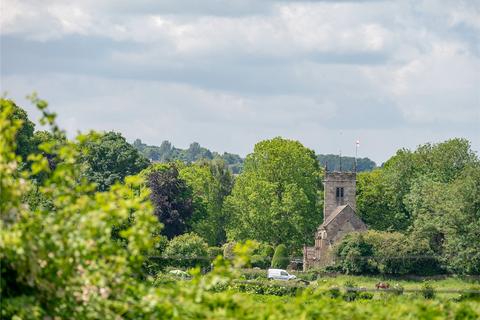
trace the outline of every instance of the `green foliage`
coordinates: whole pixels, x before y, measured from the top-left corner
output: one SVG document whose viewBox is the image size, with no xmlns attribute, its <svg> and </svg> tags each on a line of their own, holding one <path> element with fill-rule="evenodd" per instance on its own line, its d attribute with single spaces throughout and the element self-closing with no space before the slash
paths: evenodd
<svg viewBox="0 0 480 320">
<path fill-rule="evenodd" d="M 247 244 L 250 249 L 247 254 L 246 254 L 252 267 L 255 267 L 263 269 L 270 267 L 274 251 L 273 247 L 265 243 L 262 243 L 255 240 L 248 240 L 244 242 L 229 242 L 223 245 L 223 257 L 230 260 L 233 260 L 235 256 L 235 248 L 239 245 L 243 245 Z"/>
<path fill-rule="evenodd" d="M 103 191 L 107 190 L 116 182 L 122 182 L 126 176 L 138 174 L 142 170 L 146 168 L 149 164 L 148 160 L 139 154 L 137 150 L 125 140 L 120 133 L 108 132 L 99 136 L 95 133 L 91 134 L 85 146 L 85 155 L 84 153 L 81 160 L 85 165 L 85 170 L 84 174 L 89 180 L 97 185 L 98 190 Z"/>
<path fill-rule="evenodd" d="M 205 239 L 209 245 L 220 245 L 226 241 L 226 235 L 225 231 L 228 220 L 223 211 L 223 204 L 225 197 L 229 194 L 233 184 L 233 177 L 224 162 L 220 160 L 214 160 L 212 161 L 203 161 L 182 167 L 179 172 L 181 177 L 193 191 L 193 197 L 194 213 L 190 223 L 191 229 Z"/>
<path fill-rule="evenodd" d="M 342 296 L 340 288 L 335 286 L 336 287 L 332 287 L 328 290 L 329 296 L 330 298 L 335 299 L 336 299 Z"/>
<path fill-rule="evenodd" d="M 48 152 L 55 155 L 60 161 L 40 187 L 39 192 L 52 201 L 55 211 L 50 211 L 40 206 L 34 210 L 21 204 L 23 195 L 32 187 L 28 176 L 51 170 L 45 157 L 40 154 L 27 157 L 32 163 L 32 172 L 16 172 L 18 157 L 14 155 L 16 130 L 20 127 L 19 122 L 12 122 L 9 117 L 13 109 L 10 103 L 5 103 L 0 116 L 0 179 L 1 197 L 0 206 L 1 220 L 0 256 L 2 261 L 2 279 L 7 278 L 8 282 L 1 282 L 2 297 L 1 302 L 2 318 L 24 316 L 29 319 L 44 315 L 55 317 L 83 319 L 90 318 L 112 318 L 121 313 L 128 317 L 133 316 L 138 309 L 130 307 L 132 296 L 128 296 L 128 291 L 140 293 L 143 289 L 136 281 L 134 275 L 141 271 L 143 260 L 142 254 L 151 248 L 155 240 L 152 234 L 157 225 L 145 192 L 134 196 L 131 191 L 141 183 L 140 179 L 132 177 L 126 179 L 125 185 L 114 184 L 109 192 L 95 194 L 93 185 L 80 177 L 81 171 L 77 161 L 79 146 L 84 146 L 88 140 L 87 136 L 79 136 L 75 143 L 60 139 L 50 146 Z M 135 217 L 129 227 L 119 234 L 126 245 L 120 245 L 110 237 L 112 228 L 125 222 L 131 216 Z M 33 97 L 34 102 L 44 113 L 44 120 L 51 123 L 55 117 L 45 111 L 46 103 Z M 65 135 L 53 126 L 55 136 Z"/>
<path fill-rule="evenodd" d="M 459 301 L 470 300 L 479 301 L 480 303 L 480 286 L 471 286 L 468 290 L 460 295 L 459 300 Z"/>
<path fill-rule="evenodd" d="M 353 301 L 357 299 L 359 295 L 358 289 L 356 283 L 355 283 L 351 281 L 348 281 L 344 283 L 344 287 L 345 293 L 344 291 L 343 298 L 344 300 L 349 302 Z"/>
<path fill-rule="evenodd" d="M 204 240 L 195 233 L 186 233 L 173 238 L 168 244 L 164 252 L 164 257 L 168 260 L 170 265 L 175 266 L 183 267 L 208 266 L 210 263 L 208 252 L 208 246 Z"/>
<path fill-rule="evenodd" d="M 237 240 L 253 239 L 275 245 L 282 243 L 293 249 L 300 249 L 303 244 L 312 241 L 314 232 L 321 220 L 320 209 L 318 205 L 318 192 L 320 184 L 320 171 L 314 153 L 297 142 L 280 138 L 276 138 L 257 143 L 253 153 L 248 155 L 245 164 L 243 173 L 237 178 L 231 196 L 227 197 L 225 208 L 231 218 L 227 228 L 228 239 Z"/>
<path fill-rule="evenodd" d="M 241 279 L 252 280 L 263 280 L 267 279 L 267 270 L 257 269 L 242 269 L 241 272 Z"/>
<path fill-rule="evenodd" d="M 421 288 L 421 292 L 422 296 L 426 299 L 434 299 L 436 294 L 434 287 L 428 282 L 423 283 L 423 284 Z"/>
<path fill-rule="evenodd" d="M 223 256 L 223 249 L 220 247 L 208 247 L 207 251 L 208 253 L 208 257 L 212 260 L 216 259 L 219 256 Z"/>
<path fill-rule="evenodd" d="M 264 295 L 285 296 L 295 296 L 300 294 L 303 290 L 305 286 L 295 282 L 283 282 L 260 280 L 253 281 L 236 281 L 231 285 L 231 289 L 241 292 Z"/>
<path fill-rule="evenodd" d="M 405 274 L 433 274 L 439 271 L 438 267 L 439 263 L 426 241 L 421 239 L 413 240 L 400 233 L 394 233 L 373 231 L 369 231 L 364 233 L 352 233 L 347 235 L 335 248 L 335 254 L 338 258 L 337 266 L 340 266 L 343 272 L 355 274 L 375 273 L 400 275 Z"/>
<path fill-rule="evenodd" d="M 228 242 L 226 243 L 222 246 L 223 250 L 223 257 L 228 260 L 233 260 L 235 255 L 234 253 L 234 249 L 237 243 L 237 242 L 232 241 L 234 242 Z"/>
<path fill-rule="evenodd" d="M 394 213 L 396 209 L 392 207 L 391 201 L 385 196 L 388 186 L 384 179 L 384 171 L 381 169 L 376 169 L 370 172 L 362 172 L 357 175 L 357 210 L 359 215 L 369 228 L 377 230 L 404 230 L 407 220 L 404 214 L 396 214 Z"/>
<path fill-rule="evenodd" d="M 160 147 L 145 145 L 140 139 L 136 139 L 133 144 L 134 147 L 146 157 L 152 161 L 165 162 L 169 162 L 180 161 L 188 164 L 202 160 L 222 160 L 225 162 L 232 173 L 236 174 L 240 173 L 243 167 L 243 160 L 239 155 L 227 153 L 221 155 L 217 152 L 213 152 L 201 146 L 196 142 L 191 144 L 188 149 L 180 149 L 175 147 L 168 141 L 163 141 Z"/>
<path fill-rule="evenodd" d="M 357 207 L 360 215 L 370 228 L 381 230 L 396 230 L 407 233 L 404 250 L 398 246 L 392 246 L 406 254 L 415 255 L 432 256 L 432 259 L 423 259 L 422 264 L 415 262 L 420 269 L 419 273 L 437 272 L 442 269 L 457 273 L 480 274 L 480 191 L 480 161 L 470 147 L 469 142 L 463 139 L 452 139 L 438 144 L 426 144 L 418 147 L 416 151 L 401 150 L 393 157 L 386 162 L 383 168 L 358 175 L 358 186 Z M 401 268 L 408 268 L 401 262 Z M 435 269 L 432 264 L 438 264 Z"/>
<path fill-rule="evenodd" d="M 8 117 L 12 124 L 14 123 L 17 128 L 15 135 L 15 150 L 16 154 L 20 156 L 22 161 L 25 163 L 29 154 L 35 151 L 34 132 L 35 124 L 29 120 L 28 116 L 25 110 L 18 106 L 12 101 L 7 99 L 1 98 L 0 101 L 0 112 L 6 111 L 8 105 L 8 109 L 10 109 Z"/>
<path fill-rule="evenodd" d="M 201 276 L 199 269 L 194 269 L 190 280 L 186 281 L 174 275 L 164 274 L 152 278 L 145 274 L 145 264 L 153 252 L 162 252 L 164 238 L 157 236 L 161 226 L 153 214 L 153 209 L 149 200 L 149 190 L 140 176 L 126 177 L 123 184 L 116 183 L 104 192 L 98 192 L 93 184 L 85 178 L 81 162 L 82 152 L 90 147 L 92 135 L 80 135 L 70 142 L 54 123 L 55 116 L 46 110 L 47 104 L 33 95 L 32 99 L 43 114 L 42 122 L 51 125 L 53 139 L 40 143 L 38 151 L 27 155 L 29 169 L 22 165 L 22 158 L 16 151 L 17 132 L 22 126 L 21 121 L 12 120 L 13 104 L 6 100 L 1 100 L 0 121 L 0 277 L 0 315 L 2 319 L 286 319 L 461 319 L 477 319 L 480 315 L 480 307 L 477 301 L 465 298 L 461 303 L 435 298 L 428 301 L 406 297 L 393 297 L 388 299 L 361 301 L 362 293 L 352 301 L 337 299 L 333 302 L 328 294 L 305 289 L 294 282 L 282 283 L 260 281 L 260 284 L 239 282 L 232 280 L 237 271 L 225 260 L 217 258 L 212 272 Z M 476 253 L 475 248 L 469 244 L 476 236 L 475 222 L 478 206 L 477 168 L 472 164 L 462 168 L 460 173 L 450 180 L 450 172 L 436 180 L 435 191 L 444 190 L 452 194 L 446 199 L 459 199 L 452 207 L 459 207 L 455 212 L 450 206 L 438 207 L 444 210 L 448 228 L 441 229 L 434 225 L 444 235 L 445 243 L 439 252 L 453 261 L 449 267 L 475 271 L 475 254 L 472 261 L 461 262 Z M 236 247 L 234 263 L 238 267 L 246 265 L 255 252 L 271 251 L 249 241 Z M 169 246 L 181 249 L 185 242 L 197 258 L 200 249 L 206 252 L 206 244 L 197 236 L 186 234 L 184 239 L 173 239 Z M 412 198 L 406 207 L 411 205 L 415 212 L 413 216 L 426 219 L 432 213 L 417 199 Z M 25 205 L 29 196 L 44 200 L 50 204 Z M 415 225 L 412 241 L 417 241 L 430 231 L 420 232 Z M 56 164 L 51 166 L 46 155 L 53 155 Z M 375 250 L 382 247 L 367 239 Z M 458 215 L 459 223 L 454 223 L 454 214 Z M 454 253 L 455 248 L 459 251 L 458 261 Z M 415 188 L 423 189 L 421 180 Z M 45 179 L 37 179 L 44 172 Z M 406 247 L 412 246 L 407 240 Z"/>
<path fill-rule="evenodd" d="M 271 265 L 272 269 L 273 268 L 285 269 L 288 265 L 290 261 L 289 262 L 289 257 L 287 249 L 285 245 L 281 244 L 276 247 L 272 260 Z"/>
</svg>

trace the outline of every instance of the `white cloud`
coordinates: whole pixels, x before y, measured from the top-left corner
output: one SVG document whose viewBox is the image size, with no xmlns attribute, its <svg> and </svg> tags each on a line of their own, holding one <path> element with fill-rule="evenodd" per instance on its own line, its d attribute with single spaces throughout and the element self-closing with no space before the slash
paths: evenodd
<svg viewBox="0 0 480 320">
<path fill-rule="evenodd" d="M 58 107 L 63 123 L 71 130 L 92 128 L 120 130 L 131 139 L 140 137 L 154 144 L 168 138 L 181 147 L 196 139 L 214 149 L 246 153 L 258 139 L 280 135 L 299 139 L 321 152 L 337 152 L 338 130 L 344 130 L 352 140 L 364 136 L 369 143 L 363 148 L 379 161 L 393 153 L 389 140 L 395 147 L 410 146 L 433 139 L 462 135 L 472 140 L 477 149 L 480 144 L 477 124 L 479 120 L 480 30 L 480 3 L 476 1 L 317 1 L 233 0 L 226 3 L 218 0 L 190 1 L 113 0 L 109 1 L 85 0 L 67 4 L 58 0 L 3 0 L 1 6 L 0 33 L 2 37 L 2 88 L 20 97 L 34 89 Z"/>
</svg>

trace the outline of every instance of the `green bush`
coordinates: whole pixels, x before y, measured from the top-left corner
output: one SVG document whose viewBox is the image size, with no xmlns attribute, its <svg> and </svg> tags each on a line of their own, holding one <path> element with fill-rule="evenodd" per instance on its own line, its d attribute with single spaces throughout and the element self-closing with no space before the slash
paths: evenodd
<svg viewBox="0 0 480 320">
<path fill-rule="evenodd" d="M 227 242 L 222 246 L 223 250 L 223 257 L 228 260 L 233 260 L 235 255 L 234 251 L 235 245 L 236 247 L 237 242 Z"/>
<path fill-rule="evenodd" d="M 201 237 L 194 233 L 187 233 L 176 237 L 169 241 L 164 253 L 164 256 L 170 266 L 182 267 L 186 268 L 191 267 L 200 266 L 204 267 L 210 265 L 210 261 L 207 251 L 208 247 L 205 241 Z"/>
<path fill-rule="evenodd" d="M 244 244 L 248 242 L 250 247 L 249 254 L 249 261 L 251 266 L 260 268 L 264 269 L 268 268 L 271 264 L 273 253 L 273 247 L 267 244 L 253 240 L 249 240 L 241 242 L 229 242 L 223 245 L 223 255 L 226 259 L 233 260 L 235 255 L 235 248 L 237 244 Z"/>
<path fill-rule="evenodd" d="M 219 247 L 208 247 L 207 251 L 208 253 L 208 257 L 212 260 L 213 260 L 219 256 L 222 256 L 223 254 L 223 249 Z"/>
<path fill-rule="evenodd" d="M 320 272 L 315 270 L 309 270 L 311 271 L 301 272 L 296 274 L 298 278 L 308 281 L 314 281 L 318 279 L 320 275 Z"/>
<path fill-rule="evenodd" d="M 273 255 L 271 266 L 272 268 L 276 268 L 285 269 L 289 264 L 289 258 L 287 250 L 285 245 L 281 244 L 280 243 L 275 250 L 274 257 Z"/>
<path fill-rule="evenodd" d="M 258 294 L 264 295 L 287 296 L 295 296 L 299 294 L 303 291 L 305 287 L 295 282 L 288 282 L 264 281 L 260 281 L 236 281 L 232 284 L 231 288 L 238 291 L 242 292 Z"/>
<path fill-rule="evenodd" d="M 469 292 L 463 292 L 460 296 L 459 300 L 461 301 L 468 300 L 480 301 L 480 286 L 471 286 L 467 291 Z"/>
<path fill-rule="evenodd" d="M 374 295 L 373 293 L 367 292 L 359 292 L 358 295 L 358 299 L 366 300 L 370 300 L 373 299 Z"/>
<path fill-rule="evenodd" d="M 343 295 L 343 299 L 346 301 L 350 302 L 355 300 L 358 298 L 359 294 L 357 286 L 354 282 L 350 281 L 346 281 L 344 285 L 345 291 Z"/>
<path fill-rule="evenodd" d="M 461 304 L 457 311 L 456 311 L 454 319 L 457 320 L 478 320 L 479 318 L 479 314 L 474 311 L 469 305 Z"/>
<path fill-rule="evenodd" d="M 241 277 L 247 280 L 251 280 L 255 279 L 262 280 L 267 279 L 267 272 L 266 270 L 254 269 L 241 269 Z"/>
<path fill-rule="evenodd" d="M 335 248 L 335 254 L 338 259 L 337 265 L 341 271 L 350 274 L 394 274 L 398 275 L 411 274 L 427 275 L 436 273 L 440 271 L 439 261 L 435 257 L 427 241 L 421 239 L 415 240 L 411 239 L 406 235 L 396 232 L 367 231 L 362 233 L 352 233 L 347 235 Z"/>
<path fill-rule="evenodd" d="M 334 299 L 338 298 L 342 296 L 341 291 L 339 287 L 332 287 L 328 290 L 330 298 Z"/>
<path fill-rule="evenodd" d="M 267 269 L 270 265 L 271 263 L 271 259 L 268 257 L 261 255 L 252 255 L 251 258 L 251 263 L 252 267 L 257 267 L 263 269 Z"/>
<path fill-rule="evenodd" d="M 436 295 L 436 293 L 434 287 L 428 282 L 424 282 L 422 285 L 421 289 L 421 293 L 424 298 L 427 299 L 434 299 Z"/>
</svg>

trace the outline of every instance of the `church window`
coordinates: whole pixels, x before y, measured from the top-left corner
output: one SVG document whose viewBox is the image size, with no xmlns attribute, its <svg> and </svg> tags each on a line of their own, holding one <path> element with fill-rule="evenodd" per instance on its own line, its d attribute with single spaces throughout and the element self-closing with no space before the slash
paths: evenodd
<svg viewBox="0 0 480 320">
<path fill-rule="evenodd" d="M 344 188 L 342 187 L 337 187 L 336 190 L 336 198 L 343 198 L 344 196 Z"/>
</svg>

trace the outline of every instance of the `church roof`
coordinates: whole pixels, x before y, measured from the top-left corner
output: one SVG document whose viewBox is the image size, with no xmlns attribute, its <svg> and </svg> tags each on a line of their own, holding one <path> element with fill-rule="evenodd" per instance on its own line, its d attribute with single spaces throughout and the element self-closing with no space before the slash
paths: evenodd
<svg viewBox="0 0 480 320">
<path fill-rule="evenodd" d="M 338 217 L 341 213 L 343 211 L 348 207 L 349 207 L 354 211 L 349 204 L 345 204 L 347 205 L 339 206 L 337 207 L 322 224 L 321 227 L 325 227 L 328 225 Z"/>
</svg>

